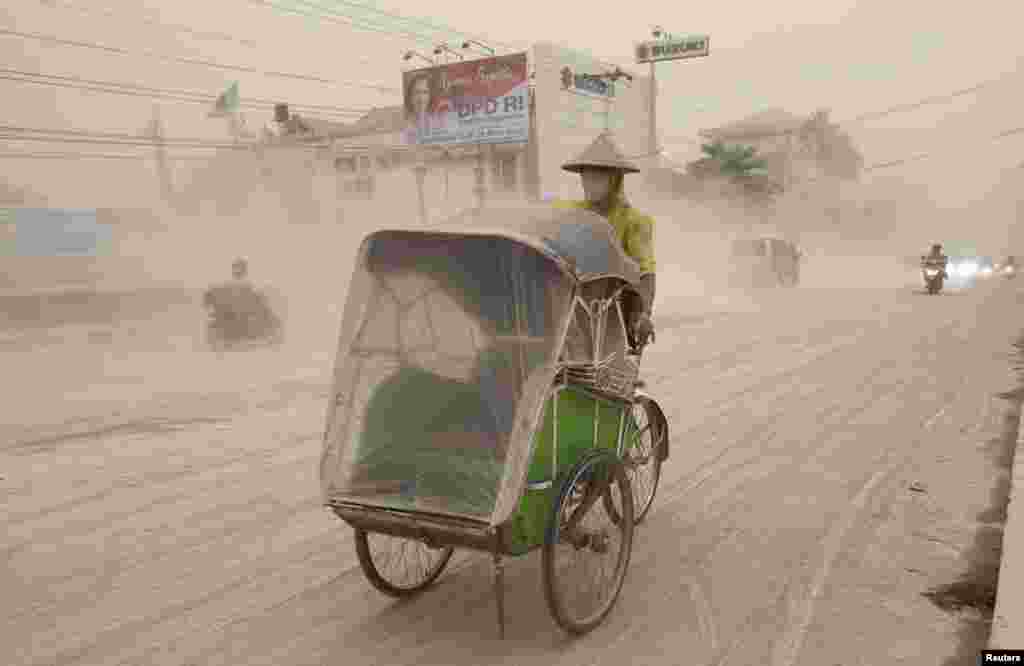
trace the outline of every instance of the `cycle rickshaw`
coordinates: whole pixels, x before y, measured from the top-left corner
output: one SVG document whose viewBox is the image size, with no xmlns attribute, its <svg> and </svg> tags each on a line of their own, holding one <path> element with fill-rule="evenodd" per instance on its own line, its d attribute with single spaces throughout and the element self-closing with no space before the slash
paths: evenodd
<svg viewBox="0 0 1024 666">
<path fill-rule="evenodd" d="M 668 450 L 668 423 L 660 406 L 643 391 L 637 372 L 642 351 L 626 325 L 629 307 L 636 307 L 639 267 L 620 250 L 606 221 L 594 213 L 532 204 L 469 211 L 431 229 L 385 230 L 368 235 L 359 250 L 341 326 L 319 472 L 325 504 L 354 530 L 358 559 L 367 578 L 379 591 L 398 598 L 419 594 L 438 578 L 456 547 L 492 554 L 500 636 L 504 636 L 503 559 L 541 549 L 545 597 L 556 623 L 573 635 L 598 627 L 617 601 L 629 563 L 635 526 L 649 511 Z M 578 556 L 607 562 L 608 580 L 573 582 L 588 567 L 562 560 Z M 394 551 L 376 550 L 379 539 Z"/>
</svg>

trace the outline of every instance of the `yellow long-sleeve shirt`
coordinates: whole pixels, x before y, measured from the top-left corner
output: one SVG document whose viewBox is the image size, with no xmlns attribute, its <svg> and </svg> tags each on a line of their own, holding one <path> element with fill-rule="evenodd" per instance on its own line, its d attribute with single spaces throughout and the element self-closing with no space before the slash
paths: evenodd
<svg viewBox="0 0 1024 666">
<path fill-rule="evenodd" d="M 642 273 L 654 273 L 656 269 L 653 241 L 654 219 L 630 207 L 620 205 L 614 207 L 607 216 L 607 220 L 613 228 L 624 252 L 639 264 Z M 593 210 L 593 205 L 586 201 L 555 200 L 553 204 L 556 208 Z"/>
</svg>

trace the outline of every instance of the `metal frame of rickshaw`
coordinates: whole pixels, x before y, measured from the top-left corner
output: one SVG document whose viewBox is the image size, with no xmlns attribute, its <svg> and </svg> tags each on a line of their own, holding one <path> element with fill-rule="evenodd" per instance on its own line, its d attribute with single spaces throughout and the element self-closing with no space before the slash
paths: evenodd
<svg viewBox="0 0 1024 666">
<path fill-rule="evenodd" d="M 354 529 L 422 542 L 430 548 L 462 548 L 491 554 L 494 567 L 494 582 L 500 637 L 504 637 L 505 620 L 504 601 L 504 569 L 502 558 L 521 556 L 542 548 L 543 544 L 533 546 L 525 553 L 511 552 L 509 533 L 516 511 L 502 525 L 492 526 L 476 520 L 418 510 L 408 511 L 371 506 L 350 501 L 331 500 L 326 504 L 339 518 Z M 668 424 L 663 411 L 654 399 L 641 389 L 644 384 L 634 378 L 629 396 L 609 390 L 611 379 L 604 366 L 615 354 L 611 354 L 596 362 L 572 362 L 559 358 L 554 382 L 534 421 L 534 438 L 542 427 L 544 405 L 553 397 L 570 388 L 595 397 L 595 413 L 603 402 L 612 402 L 630 406 L 644 402 L 654 408 L 659 422 L 658 450 L 651 453 L 663 461 L 668 458 Z M 609 275 L 592 277 L 574 284 L 572 298 L 573 308 L 581 307 L 590 319 L 591 333 L 598 341 L 593 352 L 595 358 L 602 357 L 608 309 L 615 306 L 627 349 L 633 354 L 637 367 L 644 349 L 633 346 L 624 315 L 621 296 L 631 285 L 621 277 Z M 524 484 L 517 501 L 521 502 L 526 490 L 547 489 L 558 483 L 558 399 L 553 401 L 552 478 L 541 482 Z M 584 301 L 581 293 L 586 286 L 604 280 L 622 281 L 608 297 Z M 619 421 L 616 450 L 617 459 L 623 459 L 626 424 L 626 409 L 622 410 Z M 574 368 L 585 372 L 592 371 L 595 382 L 572 378 Z M 597 437 L 599 421 L 595 418 L 591 452 L 599 450 Z M 571 316 L 561 337 L 563 350 L 572 321 Z M 574 464 L 586 459 L 586 452 Z M 529 475 L 528 464 L 523 475 Z M 596 326 L 600 326 L 600 338 Z"/>
</svg>

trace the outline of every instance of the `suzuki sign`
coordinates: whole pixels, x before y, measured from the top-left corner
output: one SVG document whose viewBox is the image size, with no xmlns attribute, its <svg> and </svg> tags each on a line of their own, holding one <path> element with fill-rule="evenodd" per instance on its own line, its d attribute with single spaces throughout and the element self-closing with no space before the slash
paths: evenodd
<svg viewBox="0 0 1024 666">
<path fill-rule="evenodd" d="M 709 56 L 710 37 L 706 35 L 697 36 L 675 37 L 673 36 L 663 39 L 642 42 L 636 45 L 635 51 L 637 63 L 644 63 Z"/>
</svg>

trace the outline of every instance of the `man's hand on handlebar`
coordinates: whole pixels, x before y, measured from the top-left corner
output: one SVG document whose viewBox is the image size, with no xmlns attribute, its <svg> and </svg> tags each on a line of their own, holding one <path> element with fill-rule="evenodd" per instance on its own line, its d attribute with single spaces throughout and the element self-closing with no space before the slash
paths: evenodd
<svg viewBox="0 0 1024 666">
<path fill-rule="evenodd" d="M 633 323 L 633 332 L 637 345 L 641 348 L 655 341 L 655 332 L 653 323 L 647 313 L 639 313 L 636 317 Z"/>
</svg>

